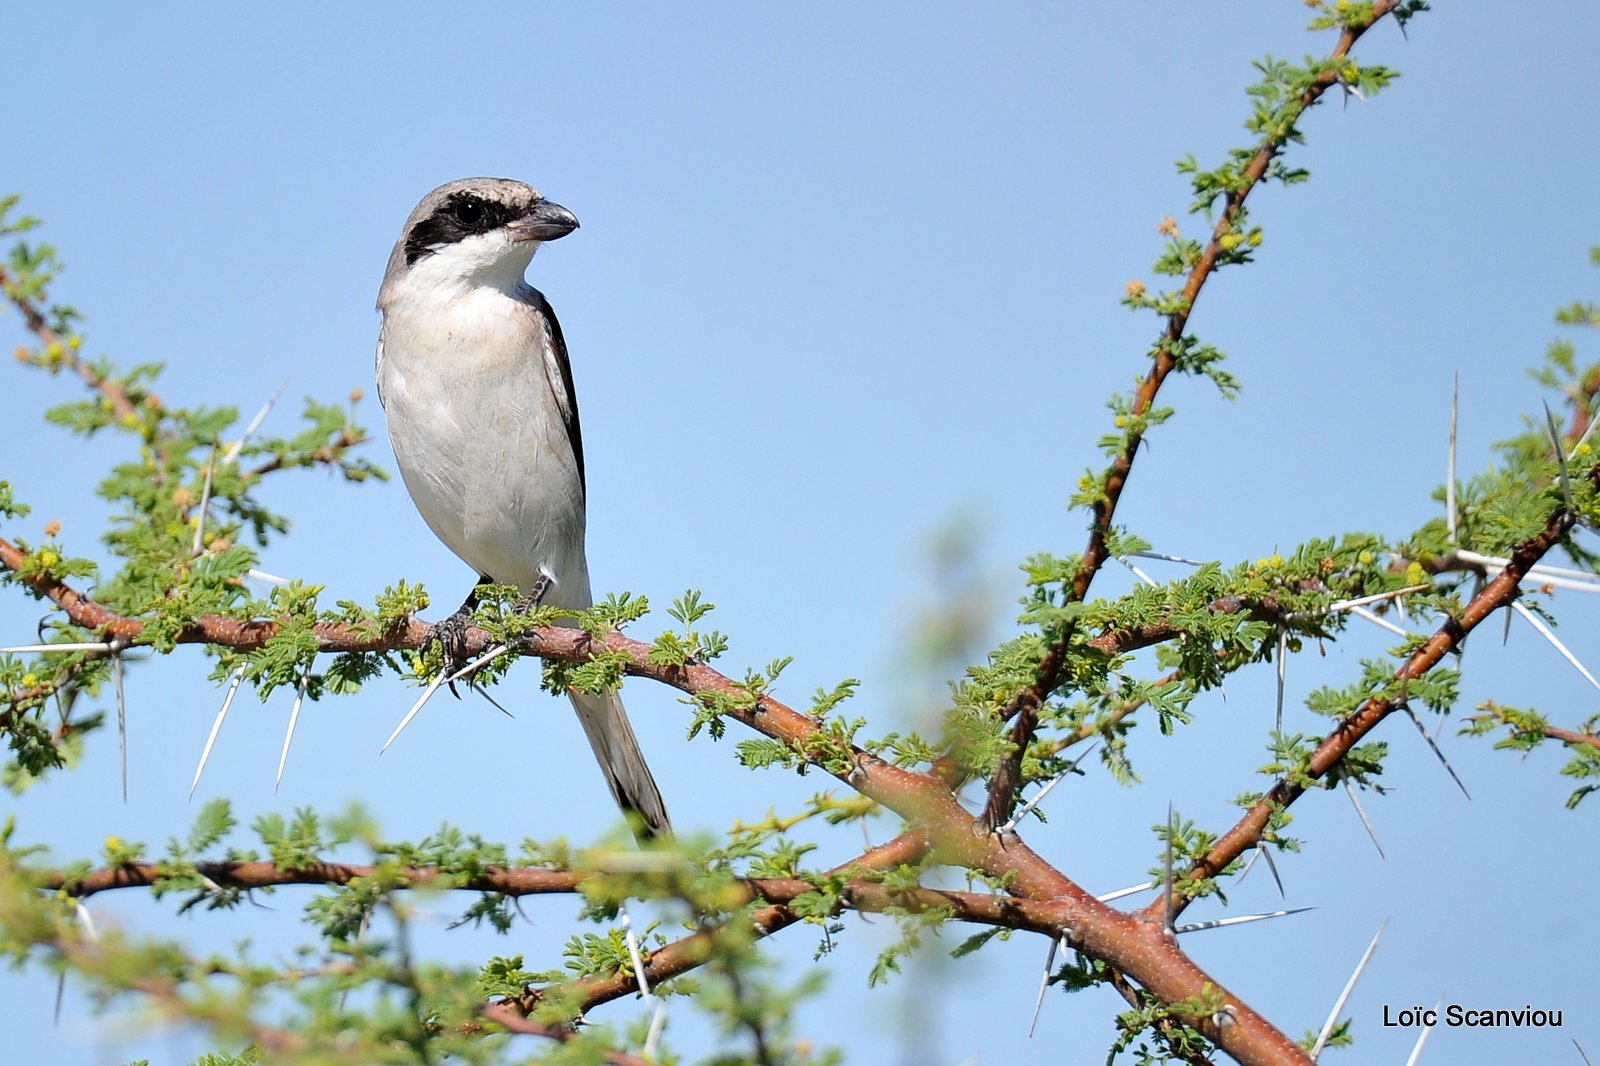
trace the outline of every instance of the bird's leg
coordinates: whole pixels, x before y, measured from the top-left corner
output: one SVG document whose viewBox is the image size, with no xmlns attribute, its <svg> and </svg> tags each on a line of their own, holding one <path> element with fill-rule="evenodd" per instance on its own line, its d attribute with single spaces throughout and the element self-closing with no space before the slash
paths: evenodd
<svg viewBox="0 0 1600 1066">
<path fill-rule="evenodd" d="M 448 678 L 462 668 L 467 662 L 466 630 L 479 605 L 477 587 L 491 583 L 491 578 L 481 575 L 479 581 L 460 606 L 451 616 L 429 626 L 424 645 L 437 640 L 441 653 L 441 672 Z M 460 699 L 453 680 L 448 682 L 451 694 Z"/>
<path fill-rule="evenodd" d="M 538 608 L 551 587 L 556 583 L 555 575 L 546 567 L 541 566 L 538 577 L 532 588 L 518 599 L 513 606 L 513 613 L 520 616 L 529 614 Z M 532 645 L 538 639 L 533 633 L 523 634 L 522 640 L 525 645 Z"/>
<path fill-rule="evenodd" d="M 513 609 L 514 613 L 521 615 L 529 613 L 538 607 L 549 590 L 556 582 L 554 575 L 547 567 L 540 567 L 538 578 L 532 588 L 515 602 Z"/>
</svg>

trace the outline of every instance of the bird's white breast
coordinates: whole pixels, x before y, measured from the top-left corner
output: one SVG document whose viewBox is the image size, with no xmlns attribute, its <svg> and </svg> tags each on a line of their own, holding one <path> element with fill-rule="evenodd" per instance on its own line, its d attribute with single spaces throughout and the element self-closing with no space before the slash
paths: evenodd
<svg viewBox="0 0 1600 1066">
<path fill-rule="evenodd" d="M 551 380 L 549 325 L 527 301 L 522 285 L 508 292 L 491 285 L 447 285 L 414 272 L 385 294 L 377 371 L 390 437 L 406 487 L 432 531 L 460 558 L 495 581 L 530 588 L 543 565 L 559 580 L 549 602 L 559 604 L 588 585 L 583 568 L 584 506 L 582 482 L 558 403 L 565 401 L 565 382 Z"/>
</svg>

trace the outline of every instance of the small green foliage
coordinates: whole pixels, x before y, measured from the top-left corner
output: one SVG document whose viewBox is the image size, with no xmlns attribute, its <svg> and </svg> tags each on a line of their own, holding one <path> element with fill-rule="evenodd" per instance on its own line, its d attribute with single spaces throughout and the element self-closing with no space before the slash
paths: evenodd
<svg viewBox="0 0 1600 1066">
<path fill-rule="evenodd" d="M 1480 713 L 1467 718 L 1459 731 L 1461 735 L 1486 736 L 1505 730 L 1505 735 L 1494 743 L 1495 749 L 1527 753 L 1547 744 L 1564 744 L 1569 758 L 1559 773 L 1583 783 L 1570 794 L 1566 802 L 1567 809 L 1574 809 L 1590 794 L 1600 790 L 1600 739 L 1600 715 L 1592 716 L 1571 730 L 1557 728 L 1532 709 L 1524 710 L 1486 701 L 1476 707 Z"/>
</svg>

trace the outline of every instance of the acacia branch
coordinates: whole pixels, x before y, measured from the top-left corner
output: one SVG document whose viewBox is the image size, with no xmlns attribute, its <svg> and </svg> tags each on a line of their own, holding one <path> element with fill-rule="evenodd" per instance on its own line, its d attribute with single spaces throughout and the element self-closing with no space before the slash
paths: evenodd
<svg viewBox="0 0 1600 1066">
<path fill-rule="evenodd" d="M 78 375 L 85 383 L 99 392 L 110 404 L 119 417 L 136 413 L 136 405 L 126 391 L 76 354 L 70 345 L 62 340 L 50 326 L 43 310 L 17 292 L 14 281 L 4 269 L 0 267 L 0 289 L 22 316 L 26 326 L 41 342 L 48 356 Z M 158 408 L 160 402 L 152 396 L 146 398 L 146 403 Z M 26 358 L 26 350 L 19 350 L 19 358 Z"/>
<path fill-rule="evenodd" d="M 1403 707 L 1404 700 L 1370 698 L 1344 719 L 1324 738 L 1297 775 L 1280 777 L 1262 798 L 1188 871 L 1184 878 L 1191 881 L 1215 877 L 1233 861 L 1260 842 L 1275 813 L 1289 807 L 1308 790 L 1308 781 L 1320 780 L 1391 713 Z M 1396 671 L 1396 680 L 1403 682 L 1420 678 L 1461 645 L 1468 635 L 1496 610 L 1507 606 L 1518 596 L 1518 585 L 1542 557 L 1557 546 L 1574 525 L 1573 515 L 1560 508 L 1549 518 L 1543 531 L 1516 547 L 1503 571 L 1467 603 L 1459 618 L 1450 618 Z M 1141 913 L 1154 921 L 1165 913 L 1169 901 L 1163 898 L 1150 903 Z M 1173 915 L 1181 912 L 1193 899 L 1174 887 L 1170 901 Z M 1600 467 L 1595 468 L 1590 480 L 1600 483 Z"/>
<path fill-rule="evenodd" d="M 1151 411 L 1160 388 L 1178 363 L 1172 348 L 1181 341 L 1197 298 L 1214 271 L 1223 250 L 1222 239 L 1229 234 L 1249 195 L 1262 182 L 1271 164 L 1287 144 L 1295 123 L 1291 119 L 1265 140 L 1242 172 L 1239 185 L 1226 194 L 1225 203 L 1210 239 L 1183 285 L 1181 308 L 1169 316 L 1151 368 L 1135 392 L 1132 413 L 1135 420 Z M 1040 709 L 1058 684 L 1067 665 L 1074 627 L 1070 621 L 1061 626 L 1037 669 L 1033 683 L 1012 699 L 1003 717 L 1014 722 L 1009 736 L 1010 750 L 998 768 L 989 790 L 983 817 L 989 828 L 997 827 L 1007 821 L 1022 783 L 1022 761 L 1038 727 Z M 1068 592 L 1068 603 L 1084 602 L 1092 582 L 1109 557 L 1108 540 L 1114 515 L 1143 436 L 1136 423 L 1130 426 L 1123 451 L 1113 460 L 1102 481 L 1102 494 L 1092 507 L 1091 533 Z M 1368 21 L 1345 26 L 1327 62 L 1334 64 L 1345 57 L 1364 33 L 1395 8 L 1392 0 L 1377 2 Z M 1299 97 L 1299 114 L 1314 105 L 1327 90 L 1339 82 L 1339 74 L 1330 65 Z"/>
<path fill-rule="evenodd" d="M 1100 903 L 1026 845 L 1015 833 L 995 834 L 964 808 L 948 785 L 936 776 L 904 770 L 828 733 L 817 721 L 764 694 L 757 698 L 718 671 L 697 662 L 680 666 L 652 663 L 650 646 L 613 630 L 593 636 L 579 629 L 551 626 L 533 630 L 540 658 L 582 663 L 601 650 L 626 658 L 625 673 L 654 680 L 690 695 L 724 700 L 722 714 L 785 744 L 807 761 L 904 817 L 924 834 L 935 861 L 977 870 L 1004 881 L 1015 896 L 1060 906 L 1053 914 L 1065 936 L 1087 954 L 1123 970 L 1164 1003 L 1175 1004 L 1213 994 L 1228 996 L 1222 985 L 1182 954 L 1160 924 L 1137 919 Z M 1304 1062 L 1299 1047 L 1238 999 L 1230 996 L 1225 1021 L 1198 1020 L 1197 1027 L 1242 1063 Z M 144 623 L 117 615 L 49 574 L 31 572 L 17 578 L 62 609 L 77 625 L 128 641 L 137 641 Z M 313 627 L 320 650 L 368 652 L 422 647 L 429 629 L 423 622 L 414 619 L 388 628 L 326 624 Z M 213 643 L 244 651 L 258 649 L 280 631 L 279 623 L 204 616 L 177 635 L 178 643 Z M 704 962 L 711 944 L 708 934 L 697 934 L 651 954 L 652 979 L 674 976 Z M 576 986 L 584 1001 L 599 1003 L 633 991 L 632 974 L 607 980 L 591 979 Z M 793 923 L 793 913 L 776 904 L 757 912 L 753 924 L 764 935 Z M 15 547 L 0 539 L 0 565 L 21 571 L 27 560 Z M 480 653 L 494 637 L 473 628 L 467 634 L 469 655 Z"/>
</svg>

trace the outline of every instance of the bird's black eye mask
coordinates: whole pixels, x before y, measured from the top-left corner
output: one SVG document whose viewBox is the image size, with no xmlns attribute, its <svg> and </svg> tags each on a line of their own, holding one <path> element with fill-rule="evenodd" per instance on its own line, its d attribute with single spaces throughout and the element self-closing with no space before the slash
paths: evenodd
<svg viewBox="0 0 1600 1066">
<path fill-rule="evenodd" d="M 408 265 L 446 245 L 502 227 L 525 213 L 525 209 L 488 199 L 469 192 L 458 192 L 451 195 L 429 216 L 412 227 L 405 240 L 405 257 Z"/>
</svg>

